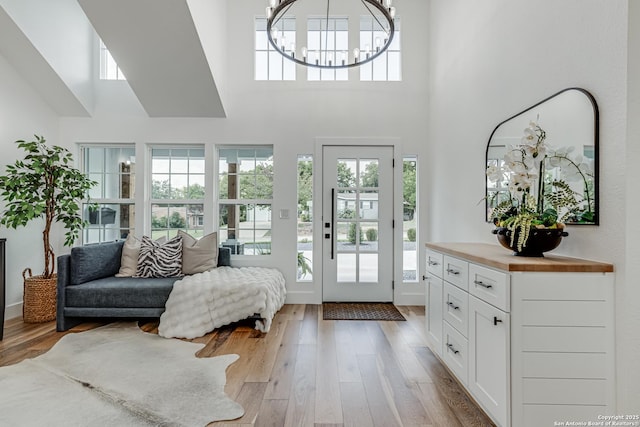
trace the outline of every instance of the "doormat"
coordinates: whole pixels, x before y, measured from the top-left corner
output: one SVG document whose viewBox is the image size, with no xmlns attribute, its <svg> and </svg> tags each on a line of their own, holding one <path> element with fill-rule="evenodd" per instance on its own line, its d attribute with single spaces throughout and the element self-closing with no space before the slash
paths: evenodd
<svg viewBox="0 0 640 427">
<path fill-rule="evenodd" d="M 323 320 L 363 320 L 386 321 L 406 321 L 404 317 L 392 303 L 335 303 L 325 302 L 323 305 Z"/>
</svg>

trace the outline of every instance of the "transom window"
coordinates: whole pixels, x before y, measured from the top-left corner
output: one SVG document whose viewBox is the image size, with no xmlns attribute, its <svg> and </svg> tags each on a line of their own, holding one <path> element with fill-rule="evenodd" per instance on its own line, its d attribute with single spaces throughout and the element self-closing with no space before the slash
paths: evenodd
<svg viewBox="0 0 640 427">
<path fill-rule="evenodd" d="M 328 64 L 336 64 L 348 61 L 349 54 L 348 35 L 348 18 L 329 17 L 329 19 L 323 18 L 309 18 L 307 35 L 308 51 L 307 61 L 311 63 Z M 308 81 L 319 80 L 328 81 L 335 80 L 348 80 L 348 69 L 321 69 L 308 67 Z"/>
<path fill-rule="evenodd" d="M 204 147 L 172 148 L 153 147 L 151 151 L 151 201 L 150 218 L 152 239 L 164 236 L 168 238 L 175 236 L 178 230 L 184 230 L 196 237 L 202 237 L 204 229 L 205 165 Z"/>
<path fill-rule="evenodd" d="M 89 223 L 84 229 L 82 235 L 83 244 L 111 241 L 125 238 L 129 232 L 133 232 L 135 223 L 135 149 L 133 145 L 121 146 L 81 146 L 81 157 L 82 169 L 87 176 L 98 183 L 88 192 L 92 203 L 83 205 L 83 218 Z"/>
<path fill-rule="evenodd" d="M 266 29 L 267 25 L 267 18 L 256 18 L 255 23 L 255 80 L 296 80 L 296 67 L 294 62 L 285 58 L 272 47 L 268 40 Z M 295 27 L 296 23 L 294 18 L 283 18 L 278 23 L 278 36 L 275 41 L 288 52 L 292 50 L 295 51 L 295 44 L 296 34 Z"/>
<path fill-rule="evenodd" d="M 361 81 L 401 81 L 400 33 L 400 21 L 397 17 L 394 21 L 394 37 L 386 51 L 374 60 L 359 67 Z M 360 23 L 360 44 L 361 56 L 364 58 L 376 52 L 385 42 L 386 34 L 376 21 L 370 16 L 361 16 Z"/>
<path fill-rule="evenodd" d="M 222 245 L 232 249 L 232 254 L 241 255 L 267 255 L 271 253 L 271 238 L 273 183 L 274 172 L 273 167 L 273 147 L 268 145 L 263 147 L 221 147 L 218 151 L 218 202 L 219 224 L 219 239 Z"/>
</svg>

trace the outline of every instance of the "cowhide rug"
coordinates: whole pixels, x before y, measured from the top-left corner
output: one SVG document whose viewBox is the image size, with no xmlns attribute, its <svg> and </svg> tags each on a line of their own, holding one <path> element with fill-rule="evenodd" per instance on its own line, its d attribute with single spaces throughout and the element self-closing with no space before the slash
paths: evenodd
<svg viewBox="0 0 640 427">
<path fill-rule="evenodd" d="M 205 426 L 212 421 L 236 419 L 244 414 L 243 408 L 224 393 L 226 378 L 225 369 L 239 357 L 233 354 L 209 358 L 196 358 L 195 353 L 205 345 L 164 338 L 140 331 L 134 324 L 119 323 L 84 332 L 65 335 L 47 354 L 14 365 L 0 368 L 0 426 Z"/>
</svg>

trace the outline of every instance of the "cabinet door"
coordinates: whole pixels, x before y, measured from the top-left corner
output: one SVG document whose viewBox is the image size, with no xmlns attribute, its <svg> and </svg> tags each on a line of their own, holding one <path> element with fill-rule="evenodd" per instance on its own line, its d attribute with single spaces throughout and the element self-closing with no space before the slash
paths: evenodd
<svg viewBox="0 0 640 427">
<path fill-rule="evenodd" d="M 509 340 L 510 332 L 510 315 L 484 302 L 473 296 L 469 296 L 469 377 L 468 384 L 469 390 L 495 420 L 499 426 L 510 426 L 510 402 L 509 398 L 510 392 L 509 374 L 510 370 L 510 344 Z"/>
<path fill-rule="evenodd" d="M 442 330 L 443 326 L 442 322 L 443 314 L 442 310 L 443 304 L 443 280 L 435 277 L 430 277 L 427 279 L 426 298 L 426 306 L 427 310 L 426 317 L 427 336 L 429 340 L 429 345 L 432 351 L 441 356 L 442 352 Z"/>
</svg>

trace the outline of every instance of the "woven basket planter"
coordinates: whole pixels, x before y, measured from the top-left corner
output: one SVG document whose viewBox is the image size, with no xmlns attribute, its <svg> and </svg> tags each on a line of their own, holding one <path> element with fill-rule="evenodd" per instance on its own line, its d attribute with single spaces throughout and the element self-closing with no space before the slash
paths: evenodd
<svg viewBox="0 0 640 427">
<path fill-rule="evenodd" d="M 56 302 L 57 280 L 57 275 L 55 274 L 50 278 L 46 279 L 41 276 L 32 276 L 31 269 L 27 268 L 22 273 L 24 281 L 23 316 L 24 323 L 41 323 L 50 321 L 56 319 Z"/>
</svg>

